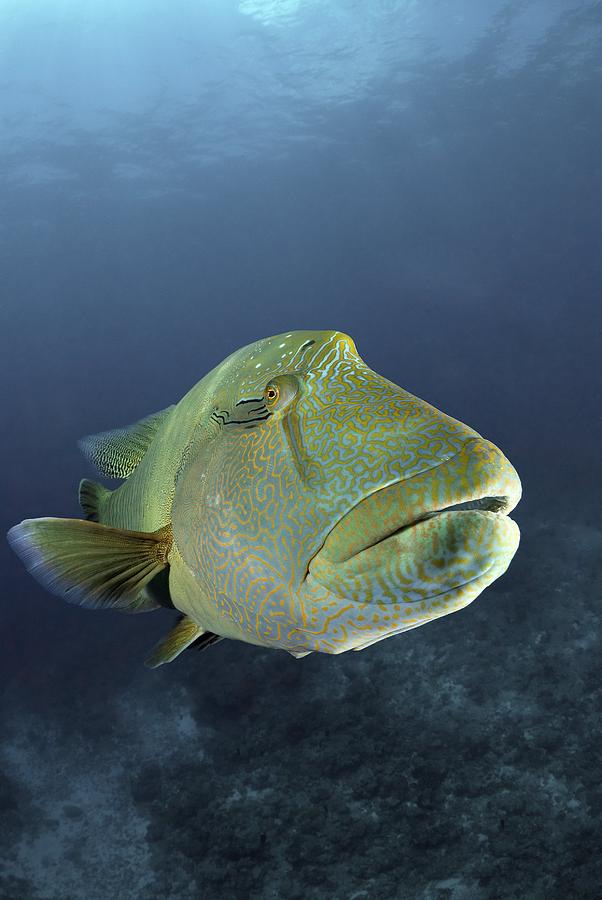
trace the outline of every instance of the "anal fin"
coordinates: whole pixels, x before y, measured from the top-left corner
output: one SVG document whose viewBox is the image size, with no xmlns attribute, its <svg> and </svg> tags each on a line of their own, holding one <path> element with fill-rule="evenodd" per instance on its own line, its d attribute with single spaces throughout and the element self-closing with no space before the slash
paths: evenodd
<svg viewBox="0 0 602 900">
<path fill-rule="evenodd" d="M 190 646 L 206 646 L 221 639 L 218 635 L 206 631 L 184 615 L 176 625 L 154 648 L 146 661 L 146 665 L 150 668 L 155 668 L 172 661 Z"/>
</svg>

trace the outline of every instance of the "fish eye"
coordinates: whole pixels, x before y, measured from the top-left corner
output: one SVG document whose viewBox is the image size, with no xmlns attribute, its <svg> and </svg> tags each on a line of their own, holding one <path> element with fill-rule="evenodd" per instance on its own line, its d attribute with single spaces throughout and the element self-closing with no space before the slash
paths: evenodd
<svg viewBox="0 0 602 900">
<path fill-rule="evenodd" d="M 288 374 L 275 377 L 267 383 L 263 394 L 265 403 L 268 410 L 279 411 L 285 409 L 297 394 L 299 386 L 297 379 L 292 375 Z"/>
<path fill-rule="evenodd" d="M 264 398 L 267 406 L 271 407 L 275 406 L 278 401 L 280 397 L 280 388 L 274 382 L 270 382 L 266 387 L 264 391 Z"/>
</svg>

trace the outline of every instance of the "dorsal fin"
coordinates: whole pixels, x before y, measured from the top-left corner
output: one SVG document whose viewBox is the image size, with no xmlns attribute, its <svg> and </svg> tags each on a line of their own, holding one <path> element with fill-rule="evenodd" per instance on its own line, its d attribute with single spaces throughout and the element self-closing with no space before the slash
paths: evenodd
<svg viewBox="0 0 602 900">
<path fill-rule="evenodd" d="M 161 411 L 150 415 L 127 427 L 111 430 L 83 437 L 78 444 L 84 455 L 98 470 L 103 475 L 110 478 L 127 478 L 133 472 L 144 456 L 160 426 L 174 407 L 173 405 Z"/>
</svg>

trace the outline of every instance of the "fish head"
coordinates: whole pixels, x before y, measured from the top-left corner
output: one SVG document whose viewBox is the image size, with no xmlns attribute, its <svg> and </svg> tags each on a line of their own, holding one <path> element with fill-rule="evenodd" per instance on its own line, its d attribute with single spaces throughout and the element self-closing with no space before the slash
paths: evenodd
<svg viewBox="0 0 602 900">
<path fill-rule="evenodd" d="M 177 482 L 172 514 L 175 543 L 206 598 L 202 624 L 220 634 L 301 654 L 314 650 L 333 653 L 357 649 L 465 606 L 506 569 L 519 544 L 518 526 L 507 515 L 521 498 L 518 475 L 501 451 L 470 428 L 414 396 L 366 366 L 350 337 L 338 331 L 291 332 L 254 343 L 232 355 L 214 371 L 205 389 L 211 400 L 201 441 L 191 449 Z"/>
</svg>

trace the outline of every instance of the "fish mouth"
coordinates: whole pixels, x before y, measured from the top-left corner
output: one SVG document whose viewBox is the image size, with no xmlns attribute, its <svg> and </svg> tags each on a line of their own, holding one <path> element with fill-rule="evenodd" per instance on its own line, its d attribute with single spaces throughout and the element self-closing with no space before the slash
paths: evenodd
<svg viewBox="0 0 602 900">
<path fill-rule="evenodd" d="M 458 525 L 468 526 L 469 517 L 492 517 L 501 523 L 518 503 L 521 495 L 521 484 L 515 469 L 496 446 L 480 438 L 468 440 L 458 454 L 417 475 L 375 489 L 347 512 L 335 525 L 327 537 L 319 555 L 333 564 L 345 562 L 404 532 L 435 524 L 432 520 L 449 520 L 451 516 Z"/>
<path fill-rule="evenodd" d="M 419 474 L 374 489 L 356 504 L 333 527 L 320 550 L 311 561 L 306 579 L 308 601 L 326 591 L 325 622 L 314 631 L 307 629 L 325 652 L 338 653 L 348 649 L 361 649 L 383 638 L 414 628 L 466 606 L 507 569 L 518 547 L 521 532 L 508 514 L 520 500 L 521 488 L 517 473 L 499 449 L 481 438 L 470 438 L 458 452 Z"/>
<path fill-rule="evenodd" d="M 369 541 L 363 549 L 368 549 L 389 537 L 400 533 L 430 519 L 434 518 L 443 514 L 473 511 L 487 512 L 502 516 L 506 515 L 509 505 L 509 498 L 502 496 L 485 496 L 452 504 L 439 509 L 427 512 L 402 525 L 390 534 Z"/>
</svg>

